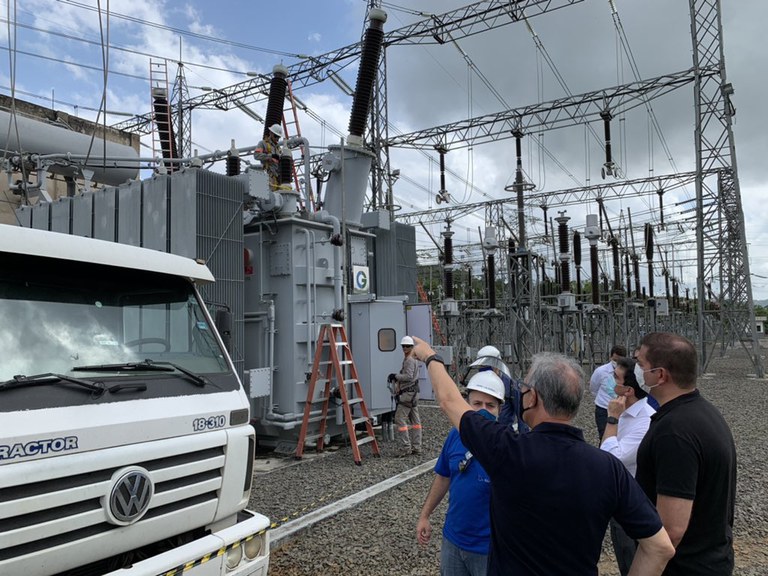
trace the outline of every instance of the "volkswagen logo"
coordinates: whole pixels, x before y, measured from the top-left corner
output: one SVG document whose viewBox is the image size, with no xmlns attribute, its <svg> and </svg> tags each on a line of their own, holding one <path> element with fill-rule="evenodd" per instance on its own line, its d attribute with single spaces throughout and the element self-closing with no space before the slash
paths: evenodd
<svg viewBox="0 0 768 576">
<path fill-rule="evenodd" d="M 154 488 L 147 471 L 136 467 L 123 472 L 116 477 L 109 497 L 108 512 L 115 524 L 125 525 L 135 522 L 141 518 L 147 511 L 154 492 Z"/>
</svg>

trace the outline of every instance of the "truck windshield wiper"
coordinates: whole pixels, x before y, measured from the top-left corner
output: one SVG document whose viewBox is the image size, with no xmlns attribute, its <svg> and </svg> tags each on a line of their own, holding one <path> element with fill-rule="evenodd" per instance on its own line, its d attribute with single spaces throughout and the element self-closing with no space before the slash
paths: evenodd
<svg viewBox="0 0 768 576">
<path fill-rule="evenodd" d="M 101 396 L 107 389 L 102 382 L 93 382 L 65 375 L 53 373 L 44 373 L 35 375 L 16 375 L 10 379 L 0 383 L 0 391 L 21 387 L 50 384 L 65 382 L 72 383 L 91 391 L 96 396 Z"/>
<path fill-rule="evenodd" d="M 111 364 L 76 366 L 71 371 L 153 371 L 172 372 L 175 370 L 182 373 L 198 386 L 201 387 L 211 383 L 208 379 L 191 371 L 186 368 L 175 363 L 164 361 L 154 361 L 150 359 L 146 359 L 141 362 L 119 363 Z"/>
</svg>

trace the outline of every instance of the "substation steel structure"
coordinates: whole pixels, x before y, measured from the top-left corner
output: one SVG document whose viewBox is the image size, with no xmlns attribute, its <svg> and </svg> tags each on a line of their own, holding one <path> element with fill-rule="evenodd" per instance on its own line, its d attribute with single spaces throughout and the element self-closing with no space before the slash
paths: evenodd
<svg viewBox="0 0 768 576">
<path fill-rule="evenodd" d="M 546 267 L 538 265 L 544 256 L 531 251 L 534 242 L 525 242 L 525 222 L 519 218 L 521 190 L 525 207 L 556 208 L 587 201 L 604 202 L 643 193 L 643 179 L 616 182 L 554 192 L 527 194 L 526 185 L 516 179 L 517 229 L 503 215 L 507 200 L 489 202 L 486 225 L 510 232 L 510 239 L 498 243 L 507 249 L 507 257 L 499 259 L 498 276 L 511 288 L 498 309 L 480 314 L 474 309 L 465 314 L 436 302 L 449 333 L 466 335 L 468 347 L 487 345 L 489 337 L 502 344 L 507 357 L 522 372 L 530 355 L 557 341 L 561 349 L 591 363 L 602 361 L 615 340 L 633 344 L 652 329 L 667 329 L 682 333 L 698 343 L 701 372 L 705 372 L 715 351 L 741 344 L 748 353 L 758 378 L 764 374 L 755 322 L 748 257 L 732 127 L 734 110 L 730 98 L 734 88 L 727 82 L 723 52 L 720 0 L 689 0 L 694 65 L 688 70 L 469 119 L 390 138 L 386 90 L 386 48 L 394 45 L 442 44 L 578 4 L 584 0 L 481 1 L 387 32 L 371 110 L 373 126 L 365 145 L 375 152 L 368 208 L 389 210 L 391 219 L 408 223 L 436 221 L 452 222 L 478 205 L 457 206 L 395 216 L 392 188 L 396 179 L 389 168 L 390 147 L 455 150 L 464 146 L 512 138 L 514 133 L 523 134 L 603 120 L 607 110 L 629 110 L 684 86 L 694 87 L 696 168 L 693 173 L 653 176 L 652 184 L 667 188 L 693 182 L 696 190 L 697 303 L 683 310 L 680 297 L 666 290 L 673 303 L 669 316 L 661 317 L 640 293 L 639 283 L 632 299 L 616 279 L 602 302 L 576 308 L 571 298 L 544 295 Z M 260 76 L 177 103 L 172 110 L 214 109 L 225 110 L 264 99 L 269 83 L 268 76 Z M 294 91 L 328 79 L 360 56 L 361 43 L 355 43 L 323 55 L 310 57 L 287 67 Z M 147 134 L 151 129 L 151 114 L 144 114 L 113 126 L 120 129 Z M 641 255 L 625 243 L 622 250 L 627 265 L 637 269 Z M 665 265 L 663 272 L 667 285 L 673 272 Z M 620 242 L 619 237 L 611 234 L 605 241 Z M 379 3 L 371 0 L 369 10 Z"/>
</svg>

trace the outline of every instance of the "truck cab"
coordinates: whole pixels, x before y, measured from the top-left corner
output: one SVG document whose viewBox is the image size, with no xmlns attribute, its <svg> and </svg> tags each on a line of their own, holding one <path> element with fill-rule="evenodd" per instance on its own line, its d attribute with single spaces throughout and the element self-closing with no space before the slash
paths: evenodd
<svg viewBox="0 0 768 576">
<path fill-rule="evenodd" d="M 268 518 L 246 510 L 251 488 L 255 436 L 250 422 L 249 401 L 197 286 L 215 280 L 205 265 L 190 259 L 133 246 L 0 224 L 0 573 L 33 576 L 119 574 L 127 576 L 172 573 L 237 575 L 266 574 L 269 560 Z"/>
</svg>

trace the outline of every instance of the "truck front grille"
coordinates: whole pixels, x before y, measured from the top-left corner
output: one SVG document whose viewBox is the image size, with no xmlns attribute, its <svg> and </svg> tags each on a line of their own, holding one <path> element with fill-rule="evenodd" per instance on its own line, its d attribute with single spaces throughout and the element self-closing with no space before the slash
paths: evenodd
<svg viewBox="0 0 768 576">
<path fill-rule="evenodd" d="M 184 443 L 174 439 L 100 451 L 97 458 L 88 452 L 0 467 L 0 563 L 59 546 L 68 546 L 109 532 L 141 529 L 142 524 L 156 526 L 180 511 L 188 511 L 188 523 L 202 526 L 212 521 L 217 495 L 222 483 L 226 439 L 224 435 L 211 434 L 200 450 L 200 435 L 194 449 L 184 453 Z M 147 471 L 154 485 L 154 494 L 145 515 L 131 526 L 120 526 L 110 522 L 106 509 L 115 475 L 128 466 L 139 466 Z M 168 529 L 180 532 L 196 527 L 186 524 Z M 43 480 L 24 482 L 25 478 L 47 477 Z M 66 476 L 67 471 L 79 470 L 89 470 Z"/>
</svg>

